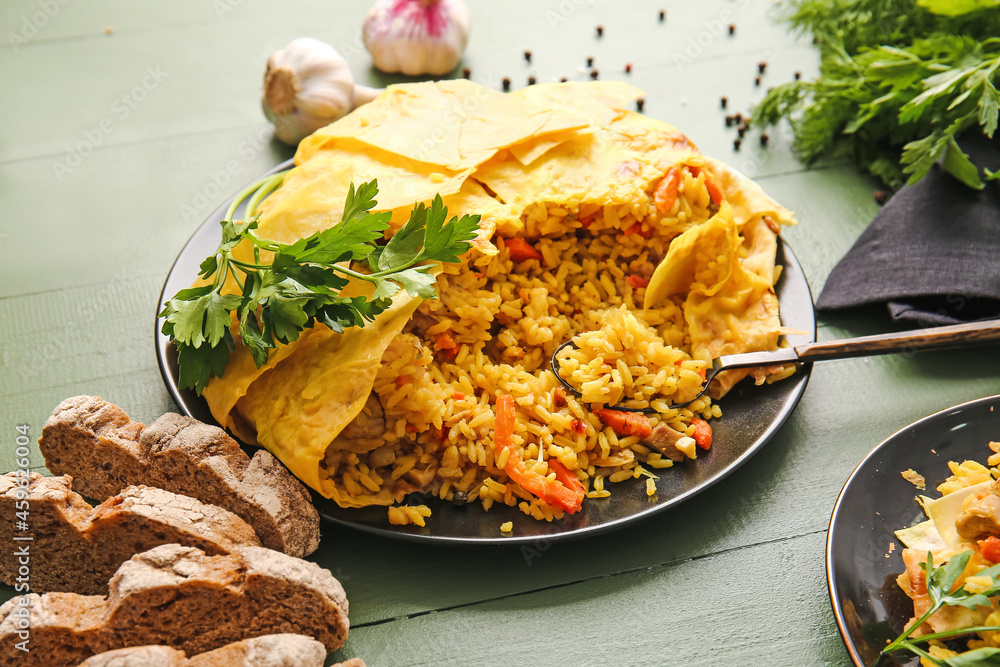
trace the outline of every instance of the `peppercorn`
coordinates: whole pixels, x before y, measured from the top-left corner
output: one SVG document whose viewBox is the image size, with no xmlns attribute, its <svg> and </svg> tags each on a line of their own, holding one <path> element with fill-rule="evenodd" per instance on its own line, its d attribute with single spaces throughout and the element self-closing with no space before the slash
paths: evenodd
<svg viewBox="0 0 1000 667">
<path fill-rule="evenodd" d="M 599 75 L 599 71 L 595 68 L 590 71 L 590 76 L 592 80 L 597 80 Z"/>
<path fill-rule="evenodd" d="M 524 53 L 524 57 L 527 63 L 531 63 L 532 56 L 532 52 L 529 50 L 525 50 Z"/>
<path fill-rule="evenodd" d="M 502 86 L 504 91 L 509 91 L 511 83 L 510 79 L 505 77 L 502 81 Z"/>
<path fill-rule="evenodd" d="M 660 10 L 659 13 L 659 21 L 662 22 L 665 20 L 666 14 L 665 10 Z"/>
<path fill-rule="evenodd" d="M 734 35 L 735 33 L 736 28 L 735 24 L 729 24 L 728 27 L 728 31 L 729 35 Z"/>
<path fill-rule="evenodd" d="M 759 139 L 760 141 L 760 145 L 765 148 L 768 144 L 769 140 L 769 135 L 765 133 L 760 135 Z"/>
<path fill-rule="evenodd" d="M 560 78 L 560 82 L 562 82 L 564 83 L 568 81 L 568 78 L 564 76 Z"/>
<path fill-rule="evenodd" d="M 760 86 L 762 80 L 760 76 L 756 76 L 758 77 L 755 77 L 754 85 L 758 87 Z"/>
<path fill-rule="evenodd" d="M 738 137 L 743 138 L 748 128 L 745 124 L 742 124 L 737 127 Z"/>
<path fill-rule="evenodd" d="M 799 71 L 796 71 L 794 74 L 794 79 L 796 80 L 800 80 L 802 75 L 803 74 Z"/>
<path fill-rule="evenodd" d="M 728 104 L 728 98 L 724 96 L 720 98 L 720 103 L 721 109 L 726 109 Z"/>
<path fill-rule="evenodd" d="M 735 122 L 735 118 L 731 115 L 726 115 L 725 120 L 726 127 L 731 127 L 733 126 Z"/>
<path fill-rule="evenodd" d="M 741 113 L 737 112 L 733 117 L 735 125 L 736 124 L 741 124 L 743 121 L 743 117 Z"/>
<path fill-rule="evenodd" d="M 463 77 L 468 80 L 471 76 L 471 69 L 467 67 L 463 69 Z"/>
<path fill-rule="evenodd" d="M 528 79 L 528 85 L 534 85 L 536 82 L 536 77 L 533 76 L 529 76 Z"/>
<path fill-rule="evenodd" d="M 765 72 L 767 65 L 768 64 L 764 61 L 762 61 L 758 63 L 758 70 L 760 74 L 766 73 Z"/>
<path fill-rule="evenodd" d="M 458 490 L 460 491 L 454 491 L 452 501 L 455 505 L 460 506 L 467 504 L 468 499 L 467 492 Z"/>
<path fill-rule="evenodd" d="M 739 151 L 742 143 L 742 139 L 738 138 L 737 138 L 733 140 L 733 146 L 735 151 Z"/>
<path fill-rule="evenodd" d="M 603 36 L 603 26 L 599 25 L 596 28 L 597 36 L 599 37 Z"/>
<path fill-rule="evenodd" d="M 586 59 L 587 65 L 587 67 L 592 67 L 593 65 L 594 59 L 593 57 L 589 57 Z"/>
<path fill-rule="evenodd" d="M 631 63 L 627 63 L 625 66 L 625 72 L 627 73 L 631 73 L 632 69 L 632 65 Z"/>
<path fill-rule="evenodd" d="M 636 100 L 637 111 L 642 112 L 643 110 L 645 101 L 644 98 L 640 98 Z"/>
</svg>

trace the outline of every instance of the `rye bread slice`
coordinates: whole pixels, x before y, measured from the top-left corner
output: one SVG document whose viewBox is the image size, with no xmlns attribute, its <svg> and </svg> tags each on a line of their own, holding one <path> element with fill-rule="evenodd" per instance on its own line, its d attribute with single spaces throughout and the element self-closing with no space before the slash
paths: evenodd
<svg viewBox="0 0 1000 667">
<path fill-rule="evenodd" d="M 194 656 L 249 638 L 278 633 L 301 634 L 315 638 L 330 652 L 342 646 L 348 634 L 348 602 L 342 587 L 330 572 L 313 563 L 260 547 L 238 547 L 231 555 L 209 556 L 197 548 L 163 544 L 125 562 L 110 581 L 108 597 L 62 593 L 32 594 L 16 597 L 0 606 L 0 664 L 15 664 L 25 667 L 71 667 L 95 655 L 118 648 L 163 644 Z M 32 651 L 23 653 L 17 647 L 25 622 Z"/>
<path fill-rule="evenodd" d="M 106 594 L 109 580 L 124 561 L 157 545 L 175 543 L 199 548 L 211 555 L 228 553 L 238 546 L 259 546 L 259 540 L 251 527 L 232 512 L 169 491 L 143 486 L 128 487 L 94 509 L 73 489 L 71 476 L 45 477 L 35 472 L 27 476 L 9 473 L 0 477 L 0 543 L 13 546 L 0 552 L 0 580 L 9 585 L 26 584 L 36 593 L 59 591 L 86 594 Z M 22 516 L 27 530 L 17 530 Z M 31 535 L 31 542 L 13 538 Z"/>
<path fill-rule="evenodd" d="M 285 633 L 257 637 L 241 641 L 188 658 L 184 652 L 165 646 L 147 646 L 118 649 L 97 655 L 81 663 L 78 667 L 322 667 L 327 654 L 326 648 L 319 642 L 303 635 Z"/>
<path fill-rule="evenodd" d="M 251 459 L 224 430 L 174 413 L 165 414 L 148 427 L 133 421 L 124 411 L 98 397 L 78 396 L 63 401 L 44 425 L 39 446 L 49 469 L 55 474 L 73 475 L 73 488 L 88 497 L 103 501 L 129 485 L 144 484 L 183 494 L 226 509 L 238 515 L 254 528 L 263 546 L 299 557 L 312 553 L 319 545 L 319 516 L 305 487 L 266 450 L 258 450 Z"/>
</svg>

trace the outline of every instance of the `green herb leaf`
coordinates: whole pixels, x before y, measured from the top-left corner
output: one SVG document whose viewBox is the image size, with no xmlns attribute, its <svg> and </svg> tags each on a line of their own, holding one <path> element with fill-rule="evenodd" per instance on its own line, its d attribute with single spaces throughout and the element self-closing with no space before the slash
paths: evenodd
<svg viewBox="0 0 1000 667">
<path fill-rule="evenodd" d="M 946 16 L 958 16 L 980 10 L 1000 6 L 1000 0 L 917 0 L 918 5 L 927 9 L 933 13 Z"/>
<path fill-rule="evenodd" d="M 956 656 L 943 659 L 943 663 L 949 667 L 1000 667 L 1000 649 L 984 647 L 964 652 Z"/>
<path fill-rule="evenodd" d="M 296 340 L 302 331 L 318 322 L 337 332 L 371 321 L 391 305 L 391 298 L 403 288 L 413 296 L 428 299 L 437 298 L 432 265 L 420 262 L 454 262 L 469 249 L 478 229 L 479 216 L 464 216 L 446 223 L 447 211 L 438 195 L 430 206 L 416 205 L 407 223 L 383 246 L 376 245 L 389 227 L 391 212 L 370 213 L 376 206 L 377 182 L 373 180 L 358 187 L 350 186 L 340 223 L 289 245 L 257 238 L 258 218 L 222 221 L 222 239 L 215 253 L 200 264 L 199 276 L 212 283 L 180 291 L 164 304 L 159 316 L 163 318 L 162 331 L 178 346 L 179 386 L 202 392 L 211 378 L 223 375 L 231 350 L 235 348 L 232 326 L 233 312 L 239 317 L 238 335 L 259 368 L 265 364 L 272 348 Z M 371 300 L 361 296 L 341 297 L 339 292 L 349 284 L 349 278 L 371 282 L 376 286 Z M 270 265 L 237 260 L 232 253 L 240 244 L 251 244 L 256 258 L 265 250 L 273 255 Z M 230 275 L 242 286 L 240 295 L 222 293 Z M 355 260 L 363 261 L 373 273 L 359 273 L 348 265 Z M 272 188 L 285 177 L 278 173 L 260 181 Z M 241 197 L 255 196 L 259 183 L 245 189 Z M 238 201 L 230 209 L 230 215 L 238 208 Z"/>
<path fill-rule="evenodd" d="M 392 280 L 400 283 L 403 287 L 411 296 L 426 299 L 436 299 L 437 297 L 434 287 L 436 281 L 436 277 L 430 273 L 430 267 L 414 267 L 397 273 L 392 276 Z"/>
<path fill-rule="evenodd" d="M 979 175 L 979 170 L 970 160 L 967 154 L 962 151 L 953 136 L 948 138 L 947 144 L 942 162 L 942 167 L 956 178 L 971 188 L 982 190 L 985 186 Z"/>
</svg>

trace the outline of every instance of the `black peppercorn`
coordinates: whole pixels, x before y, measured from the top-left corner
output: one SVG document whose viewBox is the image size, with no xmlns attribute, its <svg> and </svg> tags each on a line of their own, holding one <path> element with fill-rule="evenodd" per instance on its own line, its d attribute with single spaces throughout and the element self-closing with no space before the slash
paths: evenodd
<svg viewBox="0 0 1000 667">
<path fill-rule="evenodd" d="M 659 13 L 659 21 L 662 22 L 665 20 L 666 14 L 665 10 L 660 10 Z"/>
<path fill-rule="evenodd" d="M 734 123 L 738 125 L 742 123 L 743 121 L 743 117 L 741 113 L 737 112 L 733 117 Z"/>
<path fill-rule="evenodd" d="M 564 76 L 560 78 L 560 82 L 562 82 L 564 83 L 568 81 L 568 78 Z"/>
<path fill-rule="evenodd" d="M 759 138 L 761 146 L 765 147 L 768 145 L 769 139 L 769 135 L 765 133 L 761 134 Z"/>
<path fill-rule="evenodd" d="M 737 138 L 733 140 L 733 146 L 735 151 L 739 151 L 742 143 L 742 139 L 738 138 Z"/>
<path fill-rule="evenodd" d="M 642 112 L 644 107 L 644 102 L 645 102 L 644 98 L 640 98 L 636 100 L 637 111 Z"/>
<path fill-rule="evenodd" d="M 603 34 L 603 26 L 597 26 L 596 28 L 596 32 L 598 37 L 601 37 Z"/>
<path fill-rule="evenodd" d="M 736 28 L 735 24 L 729 24 L 728 27 L 728 31 L 729 35 L 734 35 L 735 33 Z"/>
<path fill-rule="evenodd" d="M 727 97 L 723 96 L 720 100 L 720 105 L 722 109 L 726 109 L 728 104 L 728 100 Z"/>
<path fill-rule="evenodd" d="M 747 126 L 744 124 L 742 124 L 737 127 L 738 137 L 743 138 L 747 130 Z"/>
<path fill-rule="evenodd" d="M 760 76 L 756 76 L 758 77 L 755 77 L 754 85 L 759 87 L 761 83 L 761 79 L 762 80 Z"/>
<path fill-rule="evenodd" d="M 502 81 L 502 86 L 504 91 L 509 91 L 511 83 L 510 79 L 505 77 Z"/>
<path fill-rule="evenodd" d="M 799 71 L 796 71 L 794 74 L 794 79 L 796 80 L 800 80 L 802 75 L 803 74 Z"/>
<path fill-rule="evenodd" d="M 524 53 L 524 57 L 527 63 L 531 63 L 532 56 L 532 52 L 529 50 L 525 50 Z"/>
<path fill-rule="evenodd" d="M 471 69 L 467 67 L 463 69 L 463 77 L 468 80 L 471 76 Z"/>
<path fill-rule="evenodd" d="M 589 57 L 586 60 L 588 68 L 593 66 L 594 59 L 593 57 Z"/>
<path fill-rule="evenodd" d="M 592 80 L 597 80 L 599 75 L 599 71 L 596 69 L 592 69 L 590 72 L 590 76 Z"/>
<path fill-rule="evenodd" d="M 528 76 L 528 85 L 532 85 L 536 84 L 536 77 L 532 76 Z"/>
<path fill-rule="evenodd" d="M 625 66 L 625 72 L 627 73 L 631 73 L 632 69 L 632 65 L 631 63 L 627 63 Z"/>
<path fill-rule="evenodd" d="M 768 64 L 764 61 L 762 61 L 758 63 L 758 70 L 760 74 L 766 73 L 765 72 L 767 65 Z"/>
</svg>

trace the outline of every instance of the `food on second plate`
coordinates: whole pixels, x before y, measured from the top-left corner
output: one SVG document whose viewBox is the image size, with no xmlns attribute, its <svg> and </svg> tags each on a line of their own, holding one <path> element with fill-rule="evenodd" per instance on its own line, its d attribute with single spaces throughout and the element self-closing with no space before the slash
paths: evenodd
<svg viewBox="0 0 1000 667">
<path fill-rule="evenodd" d="M 164 544 L 125 561 L 110 581 L 108 596 L 87 596 L 70 593 L 27 594 L 15 597 L 0 606 L 0 662 L 31 667 L 71 667 L 98 653 L 120 648 L 163 644 L 193 656 L 250 638 L 278 633 L 302 634 L 317 640 L 330 652 L 342 646 L 348 634 L 348 603 L 343 588 L 330 572 L 313 563 L 260 547 L 240 547 L 229 555 L 209 556 L 197 548 Z M 30 652 L 17 649 L 19 631 L 25 617 L 30 627 Z"/>
<path fill-rule="evenodd" d="M 131 665 L 144 665 L 160 667 L 218 667 L 222 666 L 257 667 L 277 667 L 281 665 L 294 665 L 298 667 L 323 667 L 328 652 L 321 643 L 303 635 L 283 633 L 262 636 L 244 640 L 188 658 L 184 652 L 164 645 L 133 647 L 113 650 L 96 655 L 81 663 L 78 667 L 127 667 Z"/>
<path fill-rule="evenodd" d="M 30 590 L 37 593 L 59 591 L 87 594 L 105 594 L 109 580 L 121 564 L 136 554 L 162 544 L 175 543 L 199 548 L 211 555 L 228 553 L 238 546 L 259 546 L 257 535 L 247 523 L 231 512 L 169 491 L 143 486 L 131 486 L 96 507 L 92 507 L 78 494 L 71 490 L 71 477 L 45 477 L 37 473 L 21 476 L 15 473 L 0 476 L 0 507 L 11 520 L 0 523 L 0 544 L 18 545 L 15 518 L 21 513 L 30 514 L 31 535 Z M 10 586 L 17 586 L 21 562 L 15 550 L 9 550 L 0 557 L 0 580 Z"/>
<path fill-rule="evenodd" d="M 320 538 L 318 513 L 312 505 L 308 491 L 267 451 L 257 451 L 251 459 L 231 437 L 218 427 L 206 425 L 191 418 L 169 413 L 147 426 L 133 420 L 119 407 L 93 396 L 77 396 L 63 401 L 45 423 L 39 445 L 48 468 L 54 475 L 71 475 L 75 490 L 90 498 L 103 501 L 130 485 L 148 485 L 195 498 L 207 504 L 221 507 L 239 516 L 255 530 L 263 546 L 300 557 L 315 552 Z"/>
<path fill-rule="evenodd" d="M 379 209 L 391 211 L 393 230 L 400 229 L 414 206 L 440 196 L 451 215 L 480 214 L 479 235 L 460 262 L 440 265 L 435 299 L 419 300 L 399 291 L 392 307 L 369 324 L 338 333 L 317 325 L 272 353 L 260 368 L 238 340 L 224 375 L 211 381 L 203 393 L 217 420 L 244 440 L 267 447 L 309 486 L 345 507 L 392 506 L 414 491 L 460 503 L 509 504 L 538 519 L 550 520 L 579 510 L 584 499 L 608 496 L 608 483 L 646 476 L 711 446 L 710 420 L 721 414 L 709 395 L 680 410 L 668 406 L 697 392 L 710 359 L 721 354 L 773 349 L 779 345 L 776 251 L 779 226 L 795 222 L 790 214 L 739 173 L 705 156 L 677 129 L 628 109 L 642 92 L 621 82 L 538 85 L 505 95 L 464 80 L 391 86 L 375 100 L 303 140 L 282 186 L 262 202 L 256 235 L 287 244 L 338 223 L 350 185 L 378 179 Z M 548 363 L 557 346 L 572 339 L 579 349 L 563 356 L 566 370 L 585 394 L 581 400 L 561 386 Z M 786 377 L 790 368 L 735 372 L 719 381 L 716 397 L 749 373 L 757 383 Z M 654 415 L 633 414 L 611 408 L 619 400 L 629 407 L 653 407 Z"/>
<path fill-rule="evenodd" d="M 953 664 L 941 662 L 962 655 L 963 665 L 985 664 L 974 661 L 1000 654 L 1000 468 L 1000 442 L 990 442 L 992 453 L 985 466 L 975 461 L 948 462 L 952 474 L 936 488 L 943 496 L 933 499 L 922 495 L 918 499 L 928 519 L 914 526 L 896 531 L 896 535 L 905 547 L 901 554 L 906 569 L 897 579 L 898 586 L 913 600 L 914 615 L 903 634 L 887 646 L 883 653 L 907 650 L 916 653 L 923 649 L 939 662 L 922 661 L 922 665 Z M 967 639 L 967 648 L 964 652 L 942 642 L 958 638 Z M 922 638 L 933 633 L 938 638 L 929 640 Z"/>
</svg>

